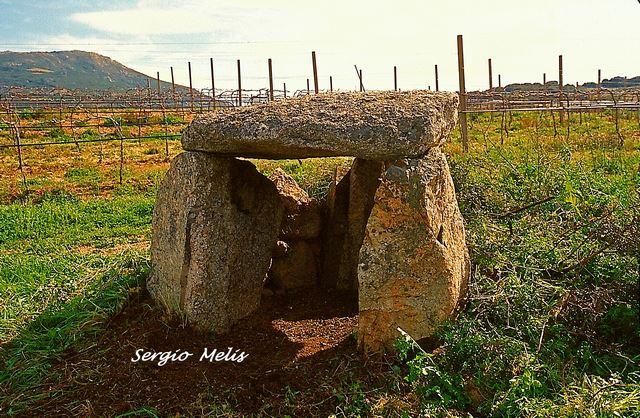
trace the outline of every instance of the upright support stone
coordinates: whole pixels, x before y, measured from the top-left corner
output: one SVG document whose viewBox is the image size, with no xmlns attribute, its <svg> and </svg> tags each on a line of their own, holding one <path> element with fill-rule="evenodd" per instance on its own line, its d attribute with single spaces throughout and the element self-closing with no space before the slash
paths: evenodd
<svg viewBox="0 0 640 418">
<path fill-rule="evenodd" d="M 328 224 L 328 231 L 323 243 L 323 282 L 342 290 L 351 290 L 356 298 L 358 285 L 357 271 L 358 267 L 359 251 L 363 241 L 366 224 L 374 201 L 374 195 L 379 184 L 383 166 L 382 162 L 356 158 L 349 172 L 336 187 L 336 195 L 332 198 L 334 205 L 329 211 L 331 215 Z"/>
<path fill-rule="evenodd" d="M 269 276 L 271 280 L 270 285 L 277 290 L 286 290 L 317 285 L 317 272 L 316 241 L 322 231 L 322 219 L 319 206 L 315 200 L 310 198 L 306 191 L 301 188 L 291 176 L 286 173 L 279 167 L 270 177 L 278 192 L 284 207 L 284 212 L 281 226 L 279 246 L 275 249 Z"/>
<path fill-rule="evenodd" d="M 151 251 L 153 270 L 148 282 L 148 288 L 153 297 L 169 311 L 183 316 L 197 328 L 210 331 L 224 332 L 235 322 L 251 313 L 258 307 L 264 279 L 269 268 L 272 250 L 277 242 L 283 210 L 280 198 L 273 183 L 259 173 L 250 162 L 229 158 L 220 158 L 210 154 L 195 152 L 184 152 L 175 158 L 159 189 L 153 217 L 153 231 Z"/>
<path fill-rule="evenodd" d="M 345 245 L 346 233 L 348 226 L 348 215 L 349 185 L 350 171 L 348 171 L 340 180 L 337 172 L 328 194 L 326 202 L 326 218 L 325 227 L 322 234 L 322 247 L 321 276 L 320 281 L 322 286 L 326 288 L 336 288 L 341 264 L 337 261 L 341 260 L 342 254 L 342 250 Z"/>
<path fill-rule="evenodd" d="M 431 336 L 438 326 L 453 314 L 467 286 L 470 270 L 469 258 L 466 246 L 463 220 L 457 205 L 454 187 L 445 156 L 439 148 L 434 148 L 422 159 L 402 160 L 388 166 L 375 196 L 375 202 L 366 227 L 364 242 L 360 251 L 360 262 L 358 271 L 359 291 L 359 308 L 358 343 L 363 350 L 375 352 L 390 346 L 398 336 L 397 327 L 401 328 L 417 339 Z"/>
</svg>

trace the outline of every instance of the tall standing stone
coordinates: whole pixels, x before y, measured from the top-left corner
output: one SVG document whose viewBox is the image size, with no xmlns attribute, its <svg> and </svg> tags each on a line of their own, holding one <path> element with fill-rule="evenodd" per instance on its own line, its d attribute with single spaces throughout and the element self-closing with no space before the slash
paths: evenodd
<svg viewBox="0 0 640 418">
<path fill-rule="evenodd" d="M 153 269 L 148 282 L 148 288 L 153 297 L 169 311 L 183 315 L 191 324 L 200 329 L 224 332 L 236 321 L 250 314 L 258 307 L 264 279 L 269 268 L 272 250 L 278 238 L 283 210 L 280 198 L 273 183 L 258 172 L 250 162 L 198 152 L 184 152 L 175 158 L 159 189 L 153 217 L 153 232 L 151 250 Z"/>
<path fill-rule="evenodd" d="M 469 257 L 465 243 L 463 220 L 457 205 L 454 187 L 445 156 L 439 148 L 434 148 L 422 159 L 402 160 L 388 166 L 375 196 L 375 202 L 368 221 L 363 245 L 360 251 L 360 261 L 358 273 L 359 287 L 359 319 L 358 334 L 359 346 L 366 351 L 378 351 L 391 345 L 398 335 L 397 328 L 401 328 L 417 339 L 432 335 L 436 328 L 453 314 L 466 288 L 470 271 Z"/>
<path fill-rule="evenodd" d="M 341 290 L 351 291 L 356 299 L 358 290 L 358 267 L 359 251 L 363 241 L 367 220 L 374 203 L 374 197 L 380 181 L 380 175 L 384 166 L 381 161 L 365 160 L 356 158 L 350 170 L 332 190 L 328 200 L 329 212 L 328 226 L 323 242 L 323 282 L 326 286 L 335 287 Z"/>
</svg>

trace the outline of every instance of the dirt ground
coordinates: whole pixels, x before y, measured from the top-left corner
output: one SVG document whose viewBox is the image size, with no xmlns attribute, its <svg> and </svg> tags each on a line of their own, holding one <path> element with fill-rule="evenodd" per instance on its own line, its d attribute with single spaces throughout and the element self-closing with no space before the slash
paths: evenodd
<svg viewBox="0 0 640 418">
<path fill-rule="evenodd" d="M 377 385 L 385 383 L 370 381 L 378 370 L 388 372 L 390 364 L 386 359 L 366 360 L 357 351 L 353 332 L 357 322 L 357 311 L 348 303 L 345 295 L 314 289 L 283 296 L 272 296 L 263 302 L 258 312 L 237 324 L 229 333 L 217 337 L 199 334 L 175 321 L 169 320 L 153 303 L 146 291 L 132 297 L 122 312 L 111 319 L 96 344 L 80 352 L 68 352 L 65 360 L 54 367 L 54 372 L 62 372 L 64 380 L 49 383 L 48 391 L 60 395 L 42 401 L 28 414 L 69 415 L 111 416 L 146 407 L 155 409 L 161 416 L 181 414 L 217 414 L 243 415 L 261 413 L 272 415 L 292 414 L 297 416 L 328 415 L 335 412 L 341 382 L 348 376 Z M 195 354 L 184 362 L 169 362 L 161 367 L 155 362 L 131 362 L 137 349 L 161 351 L 185 350 Z M 249 355 L 242 363 L 199 361 L 203 350 L 217 348 L 227 353 L 229 347 L 243 351 Z"/>
</svg>

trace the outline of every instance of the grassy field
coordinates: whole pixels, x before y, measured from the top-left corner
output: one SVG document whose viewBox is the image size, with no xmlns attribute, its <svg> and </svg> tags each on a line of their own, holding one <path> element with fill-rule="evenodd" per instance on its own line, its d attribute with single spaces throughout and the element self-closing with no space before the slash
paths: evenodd
<svg viewBox="0 0 640 418">
<path fill-rule="evenodd" d="M 465 221 L 473 265 L 473 275 L 468 299 L 458 319 L 442 327 L 435 342 L 421 348 L 408 339 L 397 342 L 398 353 L 364 376 L 344 376 L 322 407 L 342 416 L 390 415 L 575 417 L 640 416 L 640 325 L 639 321 L 640 227 L 640 127 L 636 113 L 622 113 L 618 135 L 612 114 L 572 115 L 568 125 L 560 126 L 549 114 L 515 113 L 502 120 L 501 115 L 470 117 L 471 152 L 462 154 L 457 130 L 446 149 Z M 163 140 L 126 142 L 123 182 L 119 183 L 120 153 L 119 143 L 24 149 L 26 192 L 12 150 L 0 149 L 0 320 L 0 414 L 39 415 L 47 411 L 48 402 L 80 387 L 84 375 L 59 367 L 71 351 L 99 356 L 95 343 L 108 328 L 110 319 L 143 292 L 149 266 L 150 223 L 157 185 L 168 164 Z M 259 170 L 268 173 L 280 165 L 316 197 L 323 196 L 335 165 L 349 166 L 348 158 L 278 162 L 256 161 Z M 298 415 L 310 389 L 280 388 L 279 403 L 267 411 L 274 415 Z M 215 400 L 203 409 L 203 404 L 179 406 L 184 415 L 239 415 L 233 400 Z M 137 404 L 122 416 L 166 416 L 153 405 Z M 179 142 L 169 142 L 169 157 L 179 153 Z"/>
</svg>

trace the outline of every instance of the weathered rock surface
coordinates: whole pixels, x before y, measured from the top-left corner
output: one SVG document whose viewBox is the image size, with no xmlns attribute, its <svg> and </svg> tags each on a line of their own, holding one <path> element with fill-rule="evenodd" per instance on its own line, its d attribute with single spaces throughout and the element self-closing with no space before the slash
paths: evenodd
<svg viewBox="0 0 640 418">
<path fill-rule="evenodd" d="M 411 160 L 402 160 L 387 167 L 375 196 L 375 202 L 367 224 L 364 242 L 360 252 L 360 261 L 358 273 L 359 287 L 359 320 L 358 333 L 359 345 L 367 351 L 377 351 L 391 344 L 398 335 L 397 327 L 401 327 L 416 339 L 432 335 L 436 327 L 452 315 L 466 288 L 470 270 L 469 259 L 465 241 L 463 221 L 457 205 L 453 183 L 444 154 L 438 149 L 433 149 L 423 159 Z"/>
<path fill-rule="evenodd" d="M 455 125 L 457 117 L 458 97 L 453 93 L 439 93 L 427 91 L 338 93 L 312 95 L 239 108 L 230 109 L 204 115 L 193 121 L 183 134 L 182 141 L 184 150 L 205 151 L 226 155 L 276 159 L 339 156 L 352 156 L 370 160 L 389 160 L 424 155 L 429 149 L 442 145 Z"/>
<path fill-rule="evenodd" d="M 273 259 L 269 275 L 275 288 L 285 290 L 312 286 L 317 284 L 317 265 L 316 257 L 313 246 L 305 241 L 295 241 L 289 244 L 289 249 L 285 255 L 281 257 Z"/>
<path fill-rule="evenodd" d="M 175 158 L 159 189 L 153 217 L 153 232 L 151 250 L 153 269 L 148 282 L 148 288 L 153 297 L 170 311 L 183 315 L 191 324 L 200 329 L 224 332 L 235 322 L 253 312 L 258 307 L 264 279 L 269 268 L 272 252 L 277 242 L 283 210 L 281 200 L 273 183 L 259 173 L 250 162 L 227 158 L 219 158 L 206 153 L 184 152 Z"/>
<path fill-rule="evenodd" d="M 279 193 L 284 206 L 284 213 L 281 228 L 281 238 L 297 240 L 302 239 L 312 239 L 316 238 L 320 235 L 322 226 L 322 218 L 320 208 L 316 201 L 312 200 L 308 195 L 306 191 L 301 188 L 292 177 L 285 173 L 281 168 L 277 168 L 270 178 L 275 185 Z"/>
<path fill-rule="evenodd" d="M 278 167 L 269 177 L 269 178 L 274 184 L 279 193 L 284 206 L 285 212 L 289 213 L 297 211 L 300 206 L 305 204 L 309 204 L 311 200 L 307 192 L 298 185 L 294 178 L 287 174 L 283 169 Z"/>
<path fill-rule="evenodd" d="M 328 219 L 322 254 L 323 258 L 322 282 L 326 286 L 352 291 L 355 297 L 358 289 L 358 269 L 359 251 L 363 241 L 367 220 L 374 203 L 374 198 L 380 179 L 384 164 L 379 161 L 364 160 L 356 158 L 350 170 L 335 187 L 330 190 L 328 201 Z"/>
<path fill-rule="evenodd" d="M 340 179 L 337 178 L 338 173 L 336 172 L 328 193 L 325 204 L 326 210 L 325 209 L 326 225 L 322 233 L 321 272 L 320 282 L 323 287 L 328 288 L 336 288 L 340 271 L 340 262 L 345 244 L 348 227 L 349 189 L 350 170 Z"/>
</svg>

